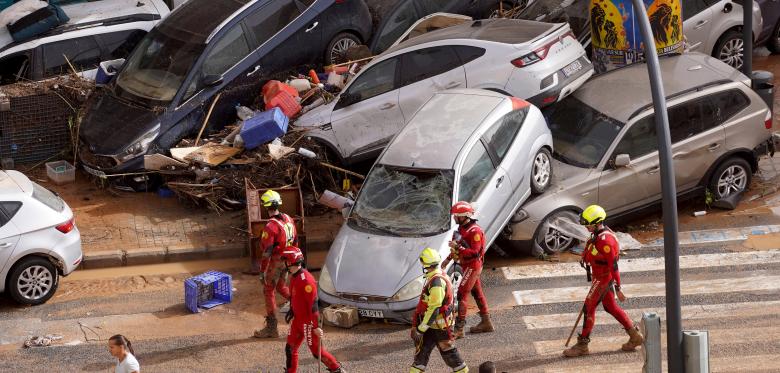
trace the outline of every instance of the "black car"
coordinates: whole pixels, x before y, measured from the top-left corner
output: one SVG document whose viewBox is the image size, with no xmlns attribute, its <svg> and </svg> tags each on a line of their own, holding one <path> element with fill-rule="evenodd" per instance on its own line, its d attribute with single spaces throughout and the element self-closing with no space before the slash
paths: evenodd
<svg viewBox="0 0 780 373">
<path fill-rule="evenodd" d="M 190 0 L 175 10 L 146 36 L 133 51 L 116 77 L 88 109 L 81 126 L 79 156 L 86 170 L 95 175 L 122 173 L 143 169 L 143 154 L 164 153 L 183 138 L 197 132 L 212 101 L 222 92 L 209 120 L 209 128 L 219 128 L 235 120 L 235 105 L 251 105 L 269 76 L 288 70 L 292 67 L 332 59 L 334 47 L 347 39 L 360 43 L 370 37 L 371 20 L 367 5 L 361 0 Z"/>
<path fill-rule="evenodd" d="M 410 27 L 419 19 L 433 13 L 442 12 L 466 15 L 476 19 L 487 18 L 498 6 L 499 0 L 367 0 L 368 5 L 375 17 L 374 21 L 376 26 L 370 48 L 374 54 L 379 54 L 388 48 Z"/>
</svg>

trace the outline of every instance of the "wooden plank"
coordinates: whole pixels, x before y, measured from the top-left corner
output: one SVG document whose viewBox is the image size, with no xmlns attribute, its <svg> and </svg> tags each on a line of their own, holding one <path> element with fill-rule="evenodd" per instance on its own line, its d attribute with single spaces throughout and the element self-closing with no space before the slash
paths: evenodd
<svg viewBox="0 0 780 373">
<path fill-rule="evenodd" d="M 172 158 L 179 161 L 186 162 L 185 157 L 189 155 L 191 153 L 198 149 L 198 147 L 184 147 L 182 148 L 171 148 L 170 151 Z"/>
<path fill-rule="evenodd" d="M 211 166 L 217 166 L 243 151 L 242 149 L 229 146 L 212 143 L 210 143 L 199 148 L 186 156 L 184 160 L 205 164 Z"/>
<path fill-rule="evenodd" d="M 144 155 L 144 168 L 148 170 L 161 170 L 168 167 L 172 166 L 179 167 L 187 167 L 188 164 L 166 156 L 161 154 L 153 154 L 149 155 Z"/>
</svg>

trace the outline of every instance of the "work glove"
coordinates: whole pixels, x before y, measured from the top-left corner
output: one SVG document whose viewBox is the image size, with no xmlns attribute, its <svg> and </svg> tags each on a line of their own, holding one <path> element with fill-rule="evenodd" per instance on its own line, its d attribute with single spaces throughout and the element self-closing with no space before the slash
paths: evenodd
<svg viewBox="0 0 780 373">
<path fill-rule="evenodd" d="M 422 340 L 423 336 L 415 326 L 411 330 L 411 338 L 413 341 L 415 345 L 419 345 Z"/>
<path fill-rule="evenodd" d="M 288 324 L 290 324 L 294 317 L 292 306 L 288 311 L 285 316 L 285 322 Z"/>
</svg>

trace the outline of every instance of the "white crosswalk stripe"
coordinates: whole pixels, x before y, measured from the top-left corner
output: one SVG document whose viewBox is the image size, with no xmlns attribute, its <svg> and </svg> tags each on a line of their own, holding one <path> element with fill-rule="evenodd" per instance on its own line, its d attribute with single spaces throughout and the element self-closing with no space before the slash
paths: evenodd
<svg viewBox="0 0 780 373">
<path fill-rule="evenodd" d="M 723 253 L 679 256 L 680 269 L 703 268 L 707 267 L 722 266 L 748 265 L 770 263 L 780 263 L 780 250 L 772 250 L 768 251 Z M 577 263 L 555 263 L 557 264 L 534 265 L 510 267 L 502 267 L 501 269 L 506 279 L 516 280 L 570 276 L 584 276 L 586 271 Z M 664 271 L 664 258 L 660 258 L 621 258 L 619 262 L 620 272 L 627 273 L 645 271 Z"/>
<path fill-rule="evenodd" d="M 758 369 L 767 370 L 777 368 L 777 355 L 760 355 L 748 356 L 738 355 L 740 356 L 714 358 L 710 358 L 710 373 L 718 373 L 749 372 Z M 637 363 L 613 364 L 588 364 L 578 365 L 574 367 L 556 368 L 548 368 L 543 371 L 546 373 L 571 373 L 594 372 L 642 372 L 642 360 L 637 360 Z M 663 360 L 662 370 L 667 372 L 667 363 Z"/>
</svg>

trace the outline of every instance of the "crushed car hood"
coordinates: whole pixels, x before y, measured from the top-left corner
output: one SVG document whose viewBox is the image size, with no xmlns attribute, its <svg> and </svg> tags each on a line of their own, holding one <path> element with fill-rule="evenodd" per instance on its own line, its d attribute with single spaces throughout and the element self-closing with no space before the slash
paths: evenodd
<svg viewBox="0 0 780 373">
<path fill-rule="evenodd" d="M 89 147 L 92 152 L 96 154 L 115 155 L 121 152 L 135 141 L 154 127 L 159 121 L 158 115 L 151 110 L 119 100 L 112 93 L 107 92 L 98 98 L 88 111 L 81 124 L 80 137 Z"/>
<path fill-rule="evenodd" d="M 295 122 L 295 127 L 315 127 L 320 126 L 326 124 L 330 122 L 331 114 L 336 104 L 337 100 L 327 104 L 319 106 L 304 114 L 299 118 Z"/>
<path fill-rule="evenodd" d="M 418 257 L 424 248 L 429 247 L 439 250 L 443 259 L 448 254 L 447 245 L 452 236 L 452 231 L 429 237 L 404 237 L 386 236 L 358 231 L 346 225 L 343 225 L 330 249 L 326 262 L 327 267 L 337 293 L 344 293 L 387 297 L 391 297 L 405 285 L 423 274 Z"/>
</svg>

